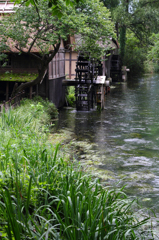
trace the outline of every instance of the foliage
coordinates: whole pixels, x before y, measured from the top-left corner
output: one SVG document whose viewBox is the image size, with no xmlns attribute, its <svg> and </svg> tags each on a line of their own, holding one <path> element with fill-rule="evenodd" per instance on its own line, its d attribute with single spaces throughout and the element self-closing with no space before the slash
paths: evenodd
<svg viewBox="0 0 159 240">
<path fill-rule="evenodd" d="M 51 119 L 56 119 L 58 116 L 58 111 L 54 104 L 46 99 L 45 100 L 40 97 L 41 96 L 35 96 L 33 100 L 36 107 L 38 107 L 36 106 L 40 103 L 43 107 L 44 108 L 44 112 L 46 112 L 46 113 L 50 118 Z"/>
<path fill-rule="evenodd" d="M 35 116 L 35 118 L 39 118 L 40 121 L 45 125 L 49 124 L 49 121 L 58 117 L 58 111 L 54 104 L 50 102 L 46 99 L 45 100 L 43 99 L 39 96 L 35 96 L 33 100 L 25 99 L 21 101 L 21 102 L 22 109 L 27 109 L 31 112 L 32 116 Z M 21 109 L 21 107 L 20 107 L 17 109 Z"/>
<path fill-rule="evenodd" d="M 74 86 L 71 86 L 67 87 L 67 92 L 66 96 L 67 104 L 70 106 L 74 106 L 75 102 L 75 87 Z"/>
<path fill-rule="evenodd" d="M 139 40 L 143 43 L 147 43 L 148 39 L 148 38 L 152 32 L 153 31 L 158 29 L 158 17 L 159 17 L 158 13 L 159 3 L 156 1 L 150 0 L 131 1 L 133 0 L 122 0 L 118 6 L 117 6 L 113 12 L 113 19 L 120 24 L 119 28 L 120 27 L 124 26 L 132 31 Z"/>
<path fill-rule="evenodd" d="M 119 5 L 119 0 L 104 0 L 102 1 L 106 7 L 112 11 L 113 9 Z"/>
<path fill-rule="evenodd" d="M 111 37 L 115 36 L 114 31 L 114 24 L 111 20 L 110 12 L 109 11 L 101 2 L 94 0 L 93 1 L 89 1 L 89 6 L 87 1 L 84 3 L 79 3 L 76 10 L 84 15 L 86 14 L 86 22 L 80 30 L 79 33 L 81 35 L 81 39 L 79 45 L 77 42 L 76 47 L 77 49 L 89 54 L 89 56 L 95 59 L 101 59 L 106 53 L 106 52 L 110 47 L 108 44 Z M 94 27 L 90 28 L 91 24 Z"/>
<path fill-rule="evenodd" d="M 114 0 L 113 1 L 107 0 L 102 0 L 105 6 L 106 6 L 110 9 L 112 18 L 115 23 L 117 36 L 116 38 L 120 41 L 120 51 L 122 63 L 130 68 L 131 74 L 142 73 L 144 69 L 152 71 L 152 60 L 148 60 L 145 62 L 147 51 L 148 46 L 152 43 L 150 39 L 152 33 L 159 33 L 159 2 L 155 0 L 141 0 L 137 1 L 129 0 L 120 0 L 122 1 Z M 157 62 L 154 67 L 157 68 L 158 64 Z"/>
<path fill-rule="evenodd" d="M 145 66 L 144 63 L 146 59 L 147 52 L 147 48 L 141 45 L 140 41 L 135 36 L 131 31 L 127 31 L 126 39 L 126 43 L 125 50 L 124 60 L 123 64 L 127 66 L 130 70 L 130 72 L 131 76 L 138 75 L 142 74 L 145 70 Z"/>
<path fill-rule="evenodd" d="M 59 17 L 60 18 L 63 14 L 61 10 L 61 6 L 60 1 L 56 0 L 50 0 L 46 2 L 49 4 L 47 5 L 49 6 L 47 7 L 52 9 L 52 15 L 55 15 Z M 22 0 L 16 0 L 15 3 L 18 4 L 26 4 L 24 5 L 29 6 L 30 4 L 37 7 L 38 3 L 38 0 L 27 0 L 23 2 Z M 82 2 L 84 0 L 63 0 L 66 4 L 66 6 L 71 5 L 69 6 L 73 6 L 80 1 Z"/>
<path fill-rule="evenodd" d="M 157 72 L 159 72 L 159 34 L 154 34 L 156 33 L 152 34 L 151 39 L 150 37 L 151 45 L 150 43 L 149 48 L 147 58 L 146 64 L 148 65 L 152 65 L 152 71 Z"/>
<path fill-rule="evenodd" d="M 0 235 L 9 240 L 36 239 L 78 239 L 83 240 L 102 239 L 141 239 L 153 239 L 150 231 L 144 231 L 141 227 L 147 220 L 138 221 L 132 208 L 136 201 L 130 201 L 124 193 L 120 190 L 114 190 L 104 189 L 98 179 L 94 179 L 90 176 L 83 173 L 81 168 L 77 163 L 64 158 L 62 149 L 59 145 L 54 146 L 47 141 L 48 136 L 47 133 L 48 126 L 41 123 L 45 109 L 38 99 L 38 105 L 33 102 L 28 104 L 29 100 L 25 100 L 21 107 L 7 112 L 3 111 L 0 120 L 0 220 Z"/>
<path fill-rule="evenodd" d="M 109 5 L 112 13 L 112 18 L 116 24 L 117 35 L 117 39 L 119 37 L 120 41 L 120 45 L 121 55 L 122 61 L 124 61 L 124 54 L 126 54 L 125 48 L 126 40 L 126 32 L 127 30 L 131 31 L 140 42 L 141 46 L 147 46 L 149 43 L 149 37 L 151 36 L 152 32 L 158 32 L 159 30 L 158 25 L 159 27 L 159 2 L 155 0 L 141 0 L 137 1 L 129 0 L 113 1 L 111 5 L 108 0 L 103 0 L 103 2 Z M 140 61 L 144 60 L 141 57 Z"/>
</svg>

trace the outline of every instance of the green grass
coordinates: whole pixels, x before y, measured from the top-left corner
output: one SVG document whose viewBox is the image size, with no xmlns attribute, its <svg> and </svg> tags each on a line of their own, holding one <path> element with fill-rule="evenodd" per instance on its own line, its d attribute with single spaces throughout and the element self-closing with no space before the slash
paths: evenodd
<svg viewBox="0 0 159 240">
<path fill-rule="evenodd" d="M 145 216 L 144 220 L 140 221 L 135 217 L 134 208 L 137 212 L 138 207 L 137 203 L 128 199 L 122 190 L 112 190 L 102 187 L 99 180 L 92 177 L 84 173 L 76 161 L 72 161 L 64 159 L 62 150 L 59 145 L 55 146 L 51 145 L 48 140 L 49 128 L 49 117 L 47 109 L 44 102 L 38 99 L 33 102 L 26 100 L 16 109 L 7 112 L 3 111 L 0 120 L 0 239 L 18 240 L 23 239 L 45 239 L 96 240 L 102 240 L 107 239 L 112 240 L 147 239 L 153 239 L 151 229 L 143 231 L 142 226 L 148 220 Z"/>
</svg>

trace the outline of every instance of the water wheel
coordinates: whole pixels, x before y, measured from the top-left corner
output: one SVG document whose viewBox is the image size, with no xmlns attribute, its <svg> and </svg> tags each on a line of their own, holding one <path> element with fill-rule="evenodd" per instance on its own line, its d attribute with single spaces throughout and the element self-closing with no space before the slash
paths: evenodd
<svg viewBox="0 0 159 240">
<path fill-rule="evenodd" d="M 77 82 L 75 90 L 76 100 L 76 109 L 80 111 L 88 111 L 92 108 L 93 108 L 94 103 L 95 95 L 94 83 L 97 75 L 98 75 L 98 68 L 96 63 L 88 57 L 83 56 L 85 55 L 80 54 L 77 59 L 76 66 L 76 70 L 75 68 L 76 73 L 76 77 L 75 79 Z"/>
</svg>

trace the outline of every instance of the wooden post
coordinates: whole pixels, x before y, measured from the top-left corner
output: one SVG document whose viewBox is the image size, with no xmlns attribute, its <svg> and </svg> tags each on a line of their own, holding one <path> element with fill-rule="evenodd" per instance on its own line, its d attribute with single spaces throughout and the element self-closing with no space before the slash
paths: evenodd
<svg viewBox="0 0 159 240">
<path fill-rule="evenodd" d="M 30 99 L 32 99 L 32 85 L 30 88 Z"/>
<path fill-rule="evenodd" d="M 100 110 L 104 109 L 104 92 L 105 80 L 105 76 L 98 76 L 96 82 L 96 95 L 97 109 Z"/>
<path fill-rule="evenodd" d="M 101 88 L 101 108 L 103 111 L 104 107 L 104 85 L 102 83 Z"/>
<path fill-rule="evenodd" d="M 98 84 L 96 88 L 96 95 L 97 109 L 100 110 L 104 109 L 104 85 L 102 84 Z"/>
<path fill-rule="evenodd" d="M 9 82 L 7 82 L 6 85 L 6 101 L 8 101 L 9 97 Z"/>
<path fill-rule="evenodd" d="M 72 59 L 72 54 L 70 49 L 69 58 L 69 77 L 71 80 L 71 76 L 72 72 L 71 73 L 72 61 L 71 63 Z"/>
</svg>

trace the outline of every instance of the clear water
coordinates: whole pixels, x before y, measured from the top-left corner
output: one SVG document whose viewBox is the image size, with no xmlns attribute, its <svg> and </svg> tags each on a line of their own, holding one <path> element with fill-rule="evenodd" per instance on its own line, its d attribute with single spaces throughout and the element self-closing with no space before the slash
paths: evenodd
<svg viewBox="0 0 159 240">
<path fill-rule="evenodd" d="M 159 75 L 152 75 L 148 76 L 145 76 L 139 79 L 135 79 L 122 84 L 118 84 L 112 89 L 110 94 L 106 96 L 105 108 L 102 112 L 98 112 L 95 110 L 88 112 L 77 112 L 73 109 L 61 110 L 58 126 L 59 128 L 68 129 L 74 133 L 77 140 L 86 141 L 97 144 L 94 150 L 94 154 L 98 156 L 101 162 L 97 169 L 109 170 L 114 173 L 114 178 L 107 181 L 112 184 L 120 186 L 126 185 L 125 190 L 132 197 L 136 196 L 140 197 L 143 204 L 159 213 L 159 130 Z"/>
</svg>

